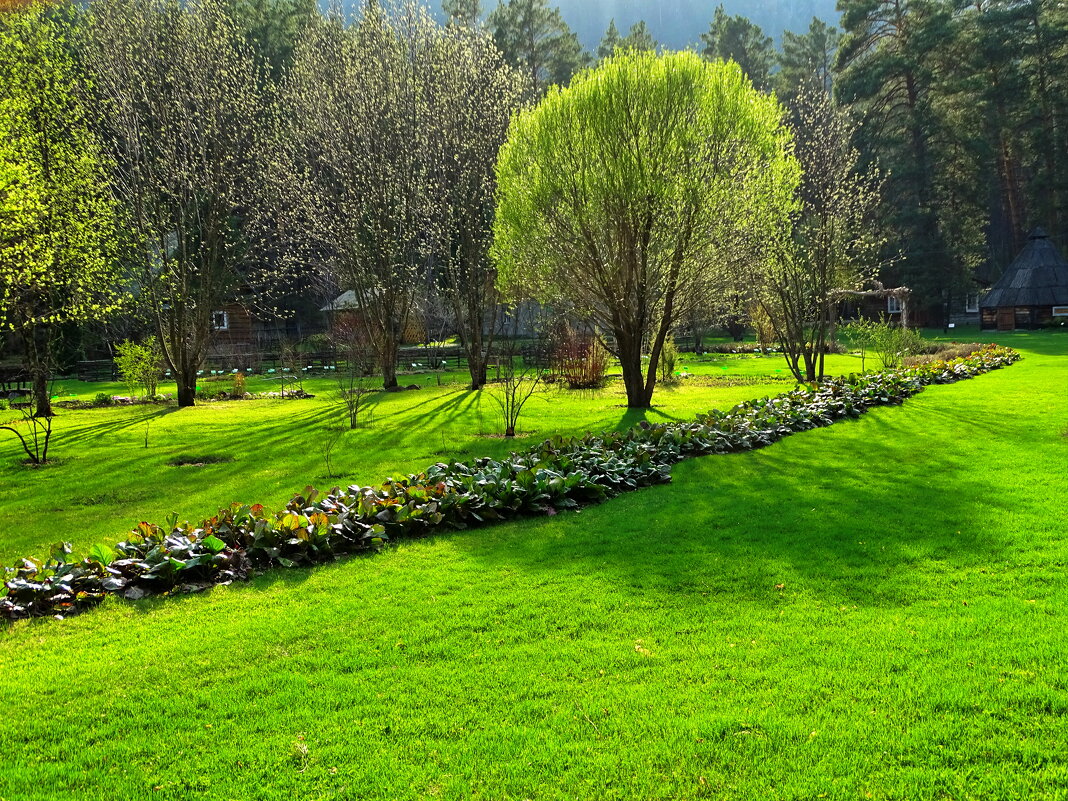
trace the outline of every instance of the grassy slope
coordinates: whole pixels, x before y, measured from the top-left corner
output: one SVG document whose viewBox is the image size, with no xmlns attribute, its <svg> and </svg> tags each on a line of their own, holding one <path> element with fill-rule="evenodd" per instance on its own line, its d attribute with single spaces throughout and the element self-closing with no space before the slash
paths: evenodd
<svg viewBox="0 0 1068 801">
<path fill-rule="evenodd" d="M 1028 359 L 1006 370 L 948 387 L 932 387 L 901 408 L 879 409 L 854 422 L 793 436 L 763 451 L 691 461 L 676 468 L 675 482 L 573 514 L 405 544 L 382 554 L 310 570 L 285 571 L 195 597 L 116 603 L 72 620 L 23 622 L 0 633 L 0 704 L 5 718 L 0 755 L 0 798 L 136 798 L 1062 798 L 1068 782 L 1068 690 L 1064 638 L 1068 438 L 1068 367 L 1063 338 L 1018 338 Z"/>
</svg>

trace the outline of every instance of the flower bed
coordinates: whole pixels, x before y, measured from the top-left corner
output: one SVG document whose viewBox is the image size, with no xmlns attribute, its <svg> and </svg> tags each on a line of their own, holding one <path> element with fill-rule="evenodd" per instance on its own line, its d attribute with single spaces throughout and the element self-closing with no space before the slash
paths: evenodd
<svg viewBox="0 0 1068 801">
<path fill-rule="evenodd" d="M 234 505 L 197 524 L 181 523 L 174 516 L 163 526 L 142 522 L 117 546 L 95 545 L 84 559 L 72 560 L 70 543 L 54 545 L 48 561 L 25 559 L 7 571 L 6 594 L 0 598 L 0 617 L 12 619 L 46 615 L 64 616 L 92 606 L 111 593 L 133 600 L 152 594 L 192 592 L 240 579 L 272 566 L 290 567 L 331 561 L 341 555 L 377 549 L 393 538 L 424 536 L 444 529 L 460 529 L 523 516 L 549 514 L 602 500 L 615 494 L 669 481 L 671 466 L 687 457 L 752 449 L 768 445 L 789 434 L 823 426 L 882 405 L 899 404 L 929 384 L 951 383 L 1011 364 L 1020 357 L 1011 349 L 990 345 L 965 358 L 929 363 L 898 371 L 832 379 L 812 388 L 801 386 L 777 396 L 744 402 L 727 411 L 714 410 L 687 423 L 643 424 L 624 432 L 551 439 L 500 461 L 487 458 L 431 466 L 423 472 L 374 487 L 351 487 L 321 495 L 310 487 L 280 511 L 268 512 L 261 506 Z"/>
</svg>

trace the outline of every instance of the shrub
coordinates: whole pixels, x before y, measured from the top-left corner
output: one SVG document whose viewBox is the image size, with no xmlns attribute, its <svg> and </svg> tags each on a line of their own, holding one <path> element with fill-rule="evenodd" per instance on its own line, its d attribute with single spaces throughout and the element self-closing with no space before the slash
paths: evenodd
<svg viewBox="0 0 1068 801">
<path fill-rule="evenodd" d="M 966 358 L 985 347 L 982 343 L 936 343 L 926 342 L 917 351 L 917 355 L 904 357 L 903 364 L 908 367 L 941 361 L 948 361 Z"/>
<path fill-rule="evenodd" d="M 770 317 L 762 304 L 753 302 L 749 309 L 750 320 L 754 328 L 759 345 L 759 349 L 766 352 L 774 347 L 776 342 L 774 327 Z"/>
<path fill-rule="evenodd" d="M 139 387 L 145 396 L 153 397 L 157 394 L 158 384 L 163 371 L 163 354 L 158 342 L 153 336 L 140 344 L 127 340 L 116 347 L 115 364 L 121 378 L 128 388 L 132 397 Z"/>
<path fill-rule="evenodd" d="M 246 377 L 244 373 L 239 372 L 234 375 L 231 395 L 235 397 L 243 397 L 246 393 Z"/>
<path fill-rule="evenodd" d="M 111 394 L 104 392 L 99 392 L 94 397 L 94 404 L 101 406 L 109 406 L 114 404 L 114 400 Z"/>
<path fill-rule="evenodd" d="M 597 388 L 603 386 L 610 356 L 596 337 L 591 334 L 578 332 L 569 326 L 564 326 L 554 338 L 552 361 L 552 370 L 573 390 Z"/>
<path fill-rule="evenodd" d="M 668 383 L 674 381 L 679 354 L 673 337 L 668 336 L 665 340 L 662 347 L 659 358 L 658 367 L 659 378 L 662 383 Z"/>
<path fill-rule="evenodd" d="M 91 607 L 110 592 L 133 600 L 153 593 L 188 592 L 248 577 L 253 570 L 330 561 L 343 554 L 376 549 L 395 537 L 425 536 L 443 528 L 459 529 L 527 515 L 550 513 L 598 501 L 619 493 L 670 480 L 671 465 L 691 456 L 746 450 L 766 446 L 789 434 L 831 424 L 881 405 L 899 404 L 929 384 L 951 383 L 1011 364 L 1019 357 L 1013 350 L 990 345 L 963 359 L 933 362 L 905 370 L 833 379 L 812 388 L 803 385 L 783 394 L 744 402 L 729 410 L 714 410 L 689 423 L 641 424 L 629 431 L 551 439 L 500 460 L 481 458 L 466 462 L 440 463 L 402 479 L 388 479 L 378 487 L 351 486 L 322 496 L 309 486 L 282 510 L 269 514 L 262 506 L 234 505 L 197 524 L 179 523 L 173 514 L 164 527 L 142 522 L 117 546 L 95 545 L 84 559 L 72 560 L 69 542 L 56 545 L 47 561 L 23 559 L 9 573 L 0 602 L 0 616 L 12 619 L 54 614 L 65 615 Z"/>
<path fill-rule="evenodd" d="M 879 320 L 858 319 L 844 325 L 840 328 L 861 352 L 863 361 L 868 350 L 872 350 L 877 354 L 884 369 L 896 369 L 901 367 L 905 358 L 921 351 L 925 344 L 919 334 L 915 329 L 893 324 L 883 314 Z"/>
<path fill-rule="evenodd" d="M 324 351 L 328 350 L 334 346 L 334 342 L 330 334 L 324 332 L 310 335 L 304 338 L 299 345 L 300 350 L 310 353 Z"/>
</svg>

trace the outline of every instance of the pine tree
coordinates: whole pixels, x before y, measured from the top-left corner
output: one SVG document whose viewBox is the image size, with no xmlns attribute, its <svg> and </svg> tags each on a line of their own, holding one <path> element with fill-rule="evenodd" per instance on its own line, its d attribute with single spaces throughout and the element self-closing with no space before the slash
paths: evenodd
<svg viewBox="0 0 1068 801">
<path fill-rule="evenodd" d="M 940 1 L 912 0 L 844 0 L 841 6 L 844 32 L 836 61 L 838 73 L 835 96 L 858 115 L 862 124 L 856 137 L 861 153 L 877 162 L 888 175 L 884 207 L 892 247 L 900 249 L 900 259 L 887 280 L 906 282 L 916 293 L 920 302 L 941 309 L 946 295 L 967 280 L 967 256 L 953 250 L 945 235 L 948 186 L 939 144 L 948 140 L 950 133 L 934 92 L 938 82 L 935 54 L 946 51 L 952 40 L 950 8 Z"/>
<path fill-rule="evenodd" d="M 728 16 L 720 4 L 716 9 L 709 31 L 700 36 L 704 46 L 701 53 L 711 59 L 733 60 L 740 65 L 745 73 L 758 89 L 769 88 L 771 70 L 774 60 L 774 51 L 772 39 L 764 34 L 761 28 L 742 15 Z"/>
<path fill-rule="evenodd" d="M 575 72 L 586 65 L 589 60 L 576 35 L 563 20 L 559 8 L 549 8 L 547 0 L 501 0 L 490 15 L 487 22 L 497 45 L 510 63 L 525 70 L 529 78 L 532 90 L 538 97 L 552 84 L 565 85 Z"/>
<path fill-rule="evenodd" d="M 622 38 L 613 18 L 610 22 L 608 27 L 597 48 L 596 55 L 599 60 L 610 57 L 621 44 Z"/>
<path fill-rule="evenodd" d="M 987 196 L 985 215 L 988 220 L 988 241 L 997 261 L 1003 263 L 1012 258 L 1024 243 L 1030 217 L 1023 178 L 1024 164 L 1032 161 L 1025 152 L 1018 130 L 1032 114 L 1026 81 L 1019 68 L 1017 56 L 1021 40 L 1025 37 L 1026 7 L 997 0 L 978 0 L 954 13 L 948 52 L 936 64 L 936 81 L 932 91 L 933 104 L 954 121 L 952 139 L 969 139 L 974 156 L 982 166 L 982 174 L 975 176 L 975 193 Z M 942 156 L 943 166 L 950 163 Z"/>
<path fill-rule="evenodd" d="M 296 43 L 312 20 L 319 14 L 318 6 L 315 0 L 227 0 L 228 10 L 235 24 L 266 65 L 272 77 L 277 81 L 289 66 Z"/>
<path fill-rule="evenodd" d="M 774 85 L 780 98 L 788 99 L 796 95 L 802 87 L 812 85 L 823 88 L 827 93 L 831 93 L 833 66 L 839 40 L 838 30 L 813 16 L 807 33 L 797 34 L 787 31 L 782 34 L 782 50 L 778 58 L 780 69 L 775 76 Z"/>
<path fill-rule="evenodd" d="M 443 0 L 442 6 L 450 21 L 455 24 L 473 29 L 479 26 L 482 15 L 482 9 L 481 0 Z"/>
<path fill-rule="evenodd" d="M 621 46 L 630 49 L 642 51 L 655 51 L 659 45 L 650 32 L 644 20 L 638 20 L 629 30 L 628 35 L 621 41 Z"/>
<path fill-rule="evenodd" d="M 1063 68 L 1068 52 L 1068 8 L 1054 0 L 1029 0 L 1015 7 L 1023 18 L 1023 32 L 1019 42 L 1018 61 L 1022 76 L 1027 85 L 1027 97 L 1033 112 L 1025 122 L 1022 132 L 1024 141 L 1032 154 L 1032 163 L 1036 171 L 1029 191 L 1035 223 L 1040 221 L 1063 240 L 1068 238 L 1068 79 Z"/>
</svg>

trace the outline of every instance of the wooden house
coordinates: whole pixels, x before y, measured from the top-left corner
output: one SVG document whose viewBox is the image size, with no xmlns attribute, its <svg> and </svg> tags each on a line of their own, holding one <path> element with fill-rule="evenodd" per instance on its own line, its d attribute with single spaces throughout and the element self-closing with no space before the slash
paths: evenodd
<svg viewBox="0 0 1068 801">
<path fill-rule="evenodd" d="M 363 322 L 362 314 L 354 291 L 348 289 L 321 309 L 328 317 L 330 328 L 339 325 L 361 326 Z M 401 337 L 402 344 L 423 343 L 427 338 L 427 330 L 421 318 L 416 312 L 409 315 Z"/>
<path fill-rule="evenodd" d="M 980 299 L 980 324 L 982 329 L 1003 331 L 1038 328 L 1068 318 L 1068 264 L 1043 229 L 1037 228 L 1030 234 L 1028 243 L 990 290 Z"/>
<path fill-rule="evenodd" d="M 287 307 L 282 307 L 279 313 L 258 313 L 251 305 L 238 300 L 221 305 L 210 314 L 212 331 L 208 355 L 212 361 L 222 363 L 239 357 L 276 353 L 284 342 L 297 342 L 310 335 L 325 331 L 325 320 L 318 310 L 318 304 L 311 296 L 293 296 L 286 299 Z"/>
</svg>

